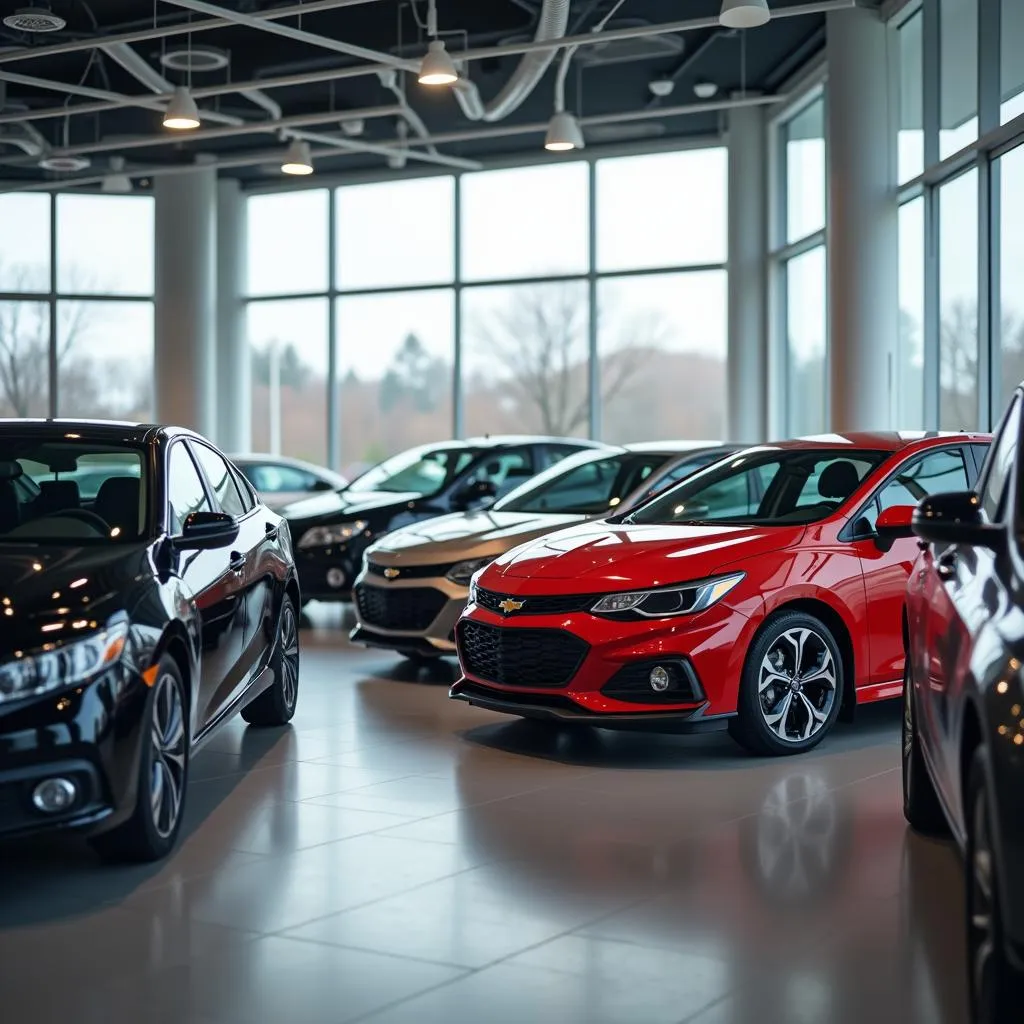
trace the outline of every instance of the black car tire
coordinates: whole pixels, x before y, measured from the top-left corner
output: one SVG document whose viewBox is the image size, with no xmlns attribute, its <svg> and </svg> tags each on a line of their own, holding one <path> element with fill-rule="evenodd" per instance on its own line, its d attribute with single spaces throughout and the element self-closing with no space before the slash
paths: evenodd
<svg viewBox="0 0 1024 1024">
<path fill-rule="evenodd" d="M 818 619 L 803 612 L 781 611 L 768 619 L 748 652 L 740 683 L 736 718 L 729 719 L 729 732 L 734 740 L 751 753 L 762 756 L 782 756 L 805 752 L 816 746 L 832 728 L 840 711 L 844 682 L 844 668 L 839 648 L 830 629 Z M 798 649 L 805 659 L 808 653 L 820 655 L 821 665 L 811 671 L 806 670 L 806 660 L 795 668 L 794 675 L 808 676 L 810 698 L 804 694 L 801 680 L 796 678 L 797 689 L 786 693 L 790 686 L 781 682 L 761 687 L 763 663 L 794 635 L 805 636 L 805 642 L 813 644 L 809 652 L 793 644 L 794 662 Z M 773 709 L 785 705 L 781 718 L 784 730 L 788 731 L 788 723 L 800 720 L 801 715 L 813 724 L 807 738 L 785 739 L 768 724 L 768 710 L 762 706 L 762 693 L 771 701 Z M 811 715 L 810 706 L 816 703 L 820 695 L 825 707 L 814 707 L 819 720 Z M 827 686 L 821 673 L 827 669 L 831 676 L 831 683 Z M 767 695 L 776 693 L 779 699 L 774 700 Z M 796 706 L 795 715 L 789 710 L 792 705 Z"/>
<path fill-rule="evenodd" d="M 188 708 L 182 676 L 175 660 L 166 655 L 159 660 L 155 681 L 146 696 L 138 769 L 138 784 L 136 805 L 130 818 L 117 828 L 92 838 L 92 846 L 103 859 L 113 861 L 150 862 L 164 858 L 174 848 L 183 818 L 187 788 L 190 747 Z M 167 789 L 172 771 L 177 777 L 177 806 L 171 821 L 169 816 L 161 823 L 154 819 L 164 811 L 163 802 L 154 808 L 154 789 L 158 784 L 167 799 L 174 800 L 173 788 Z M 155 740 L 160 736 L 170 744 L 159 755 Z"/>
<path fill-rule="evenodd" d="M 977 748 L 970 764 L 965 799 L 965 822 L 967 838 L 965 857 L 966 907 L 966 942 L 968 965 L 968 991 L 972 1024 L 996 1024 L 1019 1019 L 1020 1007 L 1019 994 L 1024 977 L 1007 959 L 1000 905 L 999 858 L 995 855 L 992 831 L 992 801 L 987 762 L 982 748 Z"/>
<path fill-rule="evenodd" d="M 275 676 L 274 682 L 251 702 L 242 709 L 241 715 L 248 724 L 259 727 L 281 726 L 287 724 L 294 716 L 298 695 L 300 656 L 298 616 L 291 598 L 285 595 L 280 612 L 277 637 L 269 665 Z"/>
<path fill-rule="evenodd" d="M 902 774 L 903 808 L 905 819 L 914 830 L 923 834 L 936 836 L 948 834 L 949 828 L 932 779 L 925 763 L 915 723 L 915 712 L 913 690 L 910 679 L 908 655 L 904 672 L 903 715 L 902 724 Z"/>
</svg>

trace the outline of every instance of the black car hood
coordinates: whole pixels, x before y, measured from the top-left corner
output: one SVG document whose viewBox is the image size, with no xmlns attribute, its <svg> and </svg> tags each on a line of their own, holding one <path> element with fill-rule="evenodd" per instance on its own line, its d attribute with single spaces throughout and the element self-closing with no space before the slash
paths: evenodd
<svg viewBox="0 0 1024 1024">
<path fill-rule="evenodd" d="M 421 498 L 419 493 L 373 492 L 350 493 L 346 491 L 325 493 L 290 504 L 279 511 L 282 516 L 293 522 L 330 524 L 361 518 L 375 518 L 389 513 Z"/>
<path fill-rule="evenodd" d="M 0 658 L 7 658 L 16 650 L 32 651 L 47 643 L 60 641 L 79 632 L 86 634 L 100 625 L 114 612 L 126 609 L 137 583 L 153 575 L 147 544 L 84 546 L 24 545 L 0 544 Z M 63 622 L 63 628 L 42 630 Z"/>
</svg>

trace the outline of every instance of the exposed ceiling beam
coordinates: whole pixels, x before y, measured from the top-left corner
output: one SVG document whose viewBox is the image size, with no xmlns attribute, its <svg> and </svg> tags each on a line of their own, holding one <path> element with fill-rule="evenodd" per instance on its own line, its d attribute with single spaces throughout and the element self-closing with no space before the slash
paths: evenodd
<svg viewBox="0 0 1024 1024">
<path fill-rule="evenodd" d="M 162 0 L 166 4 L 223 19 L 238 25 L 280 36 L 290 40 L 325 49 L 374 63 L 385 64 L 400 70 L 415 71 L 419 68 L 419 61 L 404 59 L 385 52 L 370 49 L 250 15 L 230 10 L 202 0 Z"/>
<path fill-rule="evenodd" d="M 55 55 L 85 51 L 96 48 L 99 42 L 128 44 L 231 27 L 234 23 L 220 17 L 200 21 L 182 22 L 169 26 L 98 36 L 90 38 L 40 46 L 18 48 L 0 53 L 0 64 Z M 253 16 L 267 21 L 377 2 L 381 0 L 306 0 L 306 2 L 261 12 Z"/>
<path fill-rule="evenodd" d="M 584 127 L 684 116 L 745 107 L 769 105 L 784 102 L 786 96 L 750 96 L 742 98 L 683 105 L 656 110 L 644 109 L 616 114 L 602 115 L 581 119 Z M 426 139 L 395 140 L 377 147 L 383 154 L 392 155 L 407 146 L 419 146 L 431 143 L 465 141 L 532 134 L 543 135 L 548 127 L 546 121 L 520 126 L 498 125 L 494 127 L 433 135 Z M 280 158 L 280 150 L 245 154 L 218 159 L 200 165 L 159 165 L 143 168 L 127 168 L 125 173 L 134 178 L 159 176 L 164 174 L 186 172 L 203 168 L 233 169 L 270 163 Z M 90 175 L 46 182 L 0 183 L 0 192 L 52 191 L 101 183 L 107 175 Z M 352 155 L 351 143 L 334 140 L 339 144 L 312 152 L 314 161 L 331 157 Z M 407 154 L 411 160 L 417 156 L 416 151 L 410 147 Z M 481 164 L 474 164 L 470 169 L 478 169 Z"/>
</svg>

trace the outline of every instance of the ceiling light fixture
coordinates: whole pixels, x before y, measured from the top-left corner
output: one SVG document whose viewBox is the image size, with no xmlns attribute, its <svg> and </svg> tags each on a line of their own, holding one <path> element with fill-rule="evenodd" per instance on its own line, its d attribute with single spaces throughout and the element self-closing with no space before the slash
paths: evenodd
<svg viewBox="0 0 1024 1024">
<path fill-rule="evenodd" d="M 429 43 L 427 54 L 423 57 L 418 78 L 420 84 L 433 86 L 438 85 L 450 85 L 457 81 L 459 76 L 453 60 L 446 48 L 444 41 L 439 39 L 434 39 Z"/>
<path fill-rule="evenodd" d="M 293 139 L 286 152 L 281 167 L 282 173 L 293 175 L 307 175 L 312 174 L 314 170 L 312 162 L 310 147 L 308 143 L 299 139 Z"/>
<path fill-rule="evenodd" d="M 714 82 L 703 80 L 697 80 L 693 86 L 693 91 L 698 98 L 705 101 L 713 99 L 717 94 L 719 90 L 719 86 Z"/>
<path fill-rule="evenodd" d="M 723 27 L 734 29 L 747 29 L 762 26 L 770 20 L 771 14 L 768 4 L 768 0 L 722 0 L 719 22 Z"/>
<path fill-rule="evenodd" d="M 188 88 L 184 86 L 178 86 L 174 91 L 172 98 L 166 110 L 162 123 L 165 128 L 177 130 L 187 130 L 194 129 L 200 126 L 200 119 L 197 106 Z"/>
<path fill-rule="evenodd" d="M 427 32 L 430 39 L 427 51 L 422 60 L 418 77 L 419 84 L 431 86 L 450 85 L 456 82 L 459 76 L 456 66 L 443 41 L 438 38 L 436 0 L 429 0 L 427 16 Z"/>
<path fill-rule="evenodd" d="M 29 33 L 46 33 L 60 31 L 66 27 L 66 20 L 62 17 L 53 13 L 46 4 L 37 4 L 33 6 L 21 8 L 3 18 L 3 25 L 13 30 Z"/>
<path fill-rule="evenodd" d="M 111 156 L 109 160 L 111 171 L 103 180 L 101 187 L 101 192 L 109 194 L 130 194 L 133 190 L 131 178 L 124 172 L 125 160 L 123 156 Z"/>
<path fill-rule="evenodd" d="M 545 149 L 554 152 L 563 152 L 584 148 L 585 143 L 581 127 L 576 117 L 568 111 L 561 110 L 554 112 L 549 122 L 545 140 Z"/>
</svg>

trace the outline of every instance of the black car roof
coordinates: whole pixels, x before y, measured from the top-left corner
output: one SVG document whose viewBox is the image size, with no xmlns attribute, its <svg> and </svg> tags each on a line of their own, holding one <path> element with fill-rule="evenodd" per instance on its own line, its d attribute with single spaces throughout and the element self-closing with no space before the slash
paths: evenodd
<svg viewBox="0 0 1024 1024">
<path fill-rule="evenodd" d="M 108 443 L 116 441 L 132 444 L 143 444 L 156 439 L 178 436 L 201 437 L 194 432 L 185 428 L 174 426 L 107 420 L 0 418 L 0 437 L 6 434 L 27 434 L 40 437 L 66 438 L 70 435 L 77 435 L 84 440 Z"/>
</svg>

